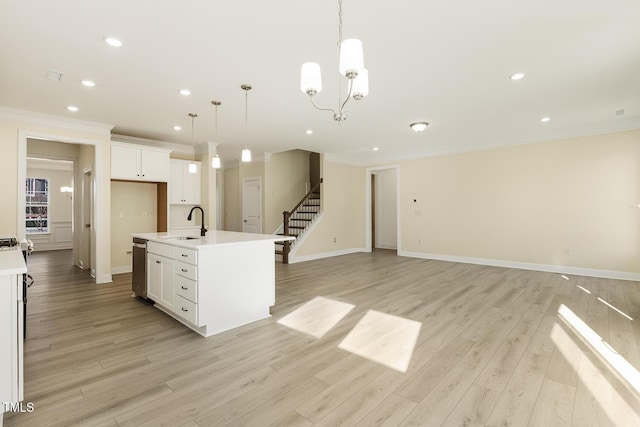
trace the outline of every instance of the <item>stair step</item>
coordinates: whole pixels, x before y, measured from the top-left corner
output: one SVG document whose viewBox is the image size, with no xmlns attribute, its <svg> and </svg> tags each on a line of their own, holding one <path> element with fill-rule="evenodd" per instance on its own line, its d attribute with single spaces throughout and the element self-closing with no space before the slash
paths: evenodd
<svg viewBox="0 0 640 427">
<path fill-rule="evenodd" d="M 312 219 L 308 218 L 289 218 L 290 221 L 312 221 Z"/>
<path fill-rule="evenodd" d="M 284 255 L 284 251 L 278 250 L 277 251 L 276 249 L 275 254 L 280 255 Z"/>
<path fill-rule="evenodd" d="M 307 227 L 297 226 L 291 226 L 290 224 L 289 229 L 304 229 Z"/>
</svg>

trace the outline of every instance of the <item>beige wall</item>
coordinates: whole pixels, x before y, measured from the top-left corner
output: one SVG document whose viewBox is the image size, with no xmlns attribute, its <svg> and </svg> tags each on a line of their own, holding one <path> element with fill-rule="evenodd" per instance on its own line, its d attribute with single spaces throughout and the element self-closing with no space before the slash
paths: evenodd
<svg viewBox="0 0 640 427">
<path fill-rule="evenodd" d="M 402 162 L 400 175 L 401 243 L 403 251 L 419 254 L 432 254 L 628 272 L 640 272 L 640 209 L 634 207 L 640 203 L 640 131 L 636 130 L 431 158 Z"/>
<path fill-rule="evenodd" d="M 293 150 L 285 152 L 273 154 L 269 161 L 265 163 L 265 180 L 264 221 L 265 225 L 263 232 L 269 234 L 276 232 L 283 221 L 283 212 L 294 207 L 306 194 L 306 187 L 309 182 L 309 152 L 301 150 Z"/>
<path fill-rule="evenodd" d="M 95 185 L 99 190 L 97 197 L 97 204 L 100 209 L 101 228 L 97 232 L 97 243 L 101 255 L 98 265 L 96 281 L 99 283 L 111 281 L 110 271 L 109 226 L 108 220 L 110 199 L 109 182 L 109 166 L 110 162 L 109 139 L 109 126 L 99 124 L 41 115 L 17 110 L 0 108 L 0 146 L 4 158 L 3 184 L 0 188 L 0 199 L 4 201 L 0 206 L 0 235 L 16 235 L 24 238 L 24 229 L 18 226 L 17 216 L 18 208 L 18 178 L 26 176 L 26 141 L 28 137 L 82 144 L 93 144 L 100 147 L 100 181 Z M 22 160 L 18 154 L 21 146 L 24 151 Z"/>
<path fill-rule="evenodd" d="M 151 183 L 142 183 L 111 181 L 111 256 L 113 272 L 123 272 L 131 267 L 132 263 L 131 253 L 132 245 L 132 233 L 157 232 L 157 184 Z"/>
<path fill-rule="evenodd" d="M 364 249 L 365 245 L 365 168 L 323 161 L 322 166 L 322 176 L 324 181 L 321 187 L 323 214 L 321 219 L 304 241 L 299 243 L 295 253 L 295 257 L 304 257 Z"/>
<path fill-rule="evenodd" d="M 223 168 L 224 180 L 224 196 L 223 209 L 224 213 L 223 230 L 230 231 L 241 231 L 240 224 L 240 204 L 239 167 Z"/>
</svg>

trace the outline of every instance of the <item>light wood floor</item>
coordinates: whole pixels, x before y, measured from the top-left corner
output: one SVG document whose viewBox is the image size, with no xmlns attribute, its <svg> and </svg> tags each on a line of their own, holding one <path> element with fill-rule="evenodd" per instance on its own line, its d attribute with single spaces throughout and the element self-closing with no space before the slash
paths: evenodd
<svg viewBox="0 0 640 427">
<path fill-rule="evenodd" d="M 359 425 L 470 426 L 640 425 L 640 405 L 634 376 L 640 368 L 640 283 L 571 276 L 566 279 L 556 274 L 404 258 L 386 250 L 290 265 L 277 264 L 277 295 L 271 318 L 209 338 L 201 337 L 143 301 L 130 297 L 130 274 L 116 275 L 114 283 L 95 286 L 85 272 L 72 267 L 69 251 L 32 254 L 29 266 L 36 283 L 29 291 L 28 339 L 25 344 L 25 401 L 34 402 L 34 413 L 5 414 L 4 424 L 45 426 L 79 424 L 106 426 L 142 425 L 257 426 Z M 422 323 L 406 374 L 338 348 L 340 344 L 370 309 Z M 351 304 L 355 307 L 320 339 L 276 322 L 317 296 Z M 615 356 L 628 370 L 622 376 L 597 353 L 596 347 Z M 384 343 L 393 347 L 394 334 L 378 331 Z M 601 301 L 606 301 L 635 320 L 630 320 Z M 601 340 L 590 346 L 586 340 L 592 335 Z"/>
</svg>

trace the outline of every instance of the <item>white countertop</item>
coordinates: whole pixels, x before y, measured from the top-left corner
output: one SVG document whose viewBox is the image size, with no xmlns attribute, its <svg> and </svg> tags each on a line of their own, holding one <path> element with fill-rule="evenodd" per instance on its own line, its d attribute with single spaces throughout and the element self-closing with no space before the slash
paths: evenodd
<svg viewBox="0 0 640 427">
<path fill-rule="evenodd" d="M 236 232 L 215 230 L 207 231 L 206 236 L 202 237 L 197 233 L 183 231 L 179 231 L 152 233 L 135 233 L 131 236 L 157 242 L 170 244 L 188 248 L 196 249 L 211 246 L 222 245 L 238 244 L 261 241 L 273 241 L 271 242 L 290 240 L 295 240 L 294 236 L 285 236 L 265 234 L 260 234 Z M 195 239 L 183 240 L 177 239 L 184 236 L 195 237 Z"/>
<path fill-rule="evenodd" d="M 0 249 L 0 276 L 4 276 L 18 274 L 22 274 L 27 273 L 27 269 L 23 254 L 19 247 L 8 249 Z"/>
</svg>

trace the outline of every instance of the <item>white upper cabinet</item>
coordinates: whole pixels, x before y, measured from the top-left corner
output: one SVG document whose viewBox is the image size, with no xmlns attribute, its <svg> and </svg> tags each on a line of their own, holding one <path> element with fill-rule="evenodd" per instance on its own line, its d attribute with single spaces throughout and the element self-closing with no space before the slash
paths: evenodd
<svg viewBox="0 0 640 427">
<path fill-rule="evenodd" d="M 170 150 L 158 148 L 128 144 L 112 144 L 111 149 L 111 179 L 117 179 L 137 181 L 166 182 L 169 180 L 169 156 Z"/>
<path fill-rule="evenodd" d="M 188 169 L 191 162 L 182 160 L 171 159 L 170 164 L 169 195 L 169 204 L 197 205 L 201 204 L 201 162 L 195 162 L 197 169 L 197 173 L 190 173 Z"/>
</svg>

